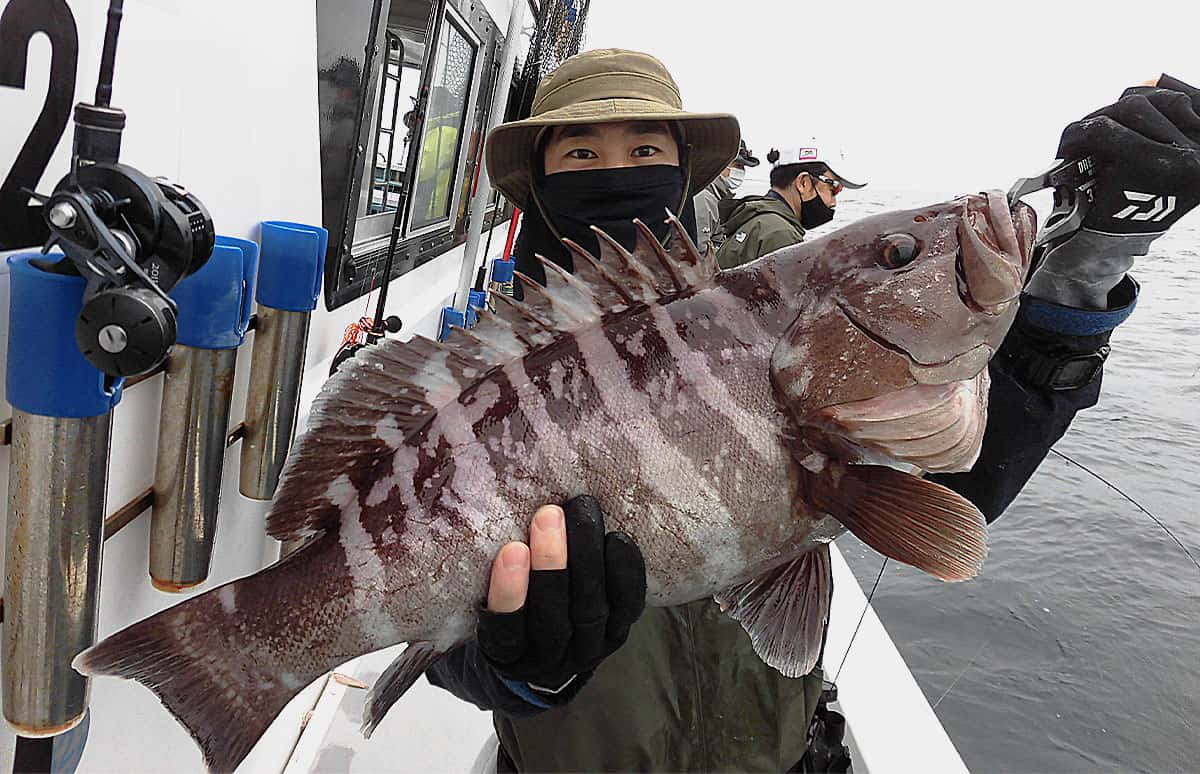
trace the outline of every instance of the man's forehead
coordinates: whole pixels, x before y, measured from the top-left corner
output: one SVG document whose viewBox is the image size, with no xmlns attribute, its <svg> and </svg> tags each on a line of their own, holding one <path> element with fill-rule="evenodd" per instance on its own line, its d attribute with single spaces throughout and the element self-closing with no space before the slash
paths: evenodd
<svg viewBox="0 0 1200 774">
<path fill-rule="evenodd" d="M 831 177 L 837 180 L 837 177 L 828 166 L 821 163 L 821 165 L 811 170 L 807 169 L 803 170 L 800 174 L 807 174 L 810 176 L 818 176 L 816 175 Z"/>
<path fill-rule="evenodd" d="M 597 124 L 583 124 L 559 126 L 555 127 L 550 140 L 557 140 L 582 137 L 593 137 L 599 135 L 602 130 L 619 132 L 626 135 L 638 135 L 653 134 L 670 135 L 670 131 L 665 121 L 626 121 Z"/>
</svg>

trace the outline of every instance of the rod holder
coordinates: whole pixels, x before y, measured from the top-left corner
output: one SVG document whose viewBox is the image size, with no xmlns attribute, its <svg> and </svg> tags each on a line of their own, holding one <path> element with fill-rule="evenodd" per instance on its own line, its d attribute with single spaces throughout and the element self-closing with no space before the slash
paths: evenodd
<svg viewBox="0 0 1200 774">
<path fill-rule="evenodd" d="M 499 293 L 512 298 L 515 293 L 515 261 L 508 259 L 493 259 L 489 288 L 490 293 Z M 494 311 L 496 302 L 490 295 L 487 301 L 488 310 Z"/>
<path fill-rule="evenodd" d="M 120 399 L 123 379 L 111 379 L 87 362 L 76 345 L 74 330 L 86 282 L 82 277 L 48 273 L 32 263 L 40 254 L 27 253 L 9 256 L 11 296 L 6 395 L 13 408 L 6 547 L 3 642 L 3 712 L 8 723 L 22 736 L 41 737 L 63 733 L 78 724 L 87 712 L 89 680 L 71 669 L 72 658 L 95 641 L 112 409 Z M 59 261 L 62 255 L 48 255 L 47 262 Z"/>
<path fill-rule="evenodd" d="M 267 501 L 273 497 L 294 436 L 311 313 L 315 309 L 320 289 L 328 235 L 324 228 L 280 221 L 267 221 L 262 224 L 260 272 L 256 297 L 258 304 L 245 422 L 246 432 L 241 448 L 240 493 L 249 498 Z"/>
<path fill-rule="evenodd" d="M 249 323 L 258 264 L 258 246 L 255 242 L 218 235 L 213 252 L 203 268 L 181 281 L 170 294 L 179 306 L 177 342 L 166 362 L 150 530 L 149 569 L 152 584 L 161 591 L 179 592 L 198 585 L 208 578 L 222 485 L 222 475 L 238 347 L 243 343 Z"/>
</svg>

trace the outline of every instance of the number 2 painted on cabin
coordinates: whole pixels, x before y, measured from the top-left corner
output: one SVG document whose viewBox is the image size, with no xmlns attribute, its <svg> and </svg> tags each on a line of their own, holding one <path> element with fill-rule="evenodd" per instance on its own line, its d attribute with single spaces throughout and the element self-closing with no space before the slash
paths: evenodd
<svg viewBox="0 0 1200 774">
<path fill-rule="evenodd" d="M 49 38 L 51 45 L 50 79 L 43 107 L 0 187 L 0 250 L 39 246 L 48 239 L 48 230 L 43 222 L 40 205 L 31 205 L 22 188 L 33 190 L 42 176 L 66 127 L 74 98 L 78 57 L 78 33 L 75 20 L 65 0 L 11 0 L 0 15 L 0 86 L 25 89 L 28 46 L 35 33 L 43 33 Z"/>
</svg>

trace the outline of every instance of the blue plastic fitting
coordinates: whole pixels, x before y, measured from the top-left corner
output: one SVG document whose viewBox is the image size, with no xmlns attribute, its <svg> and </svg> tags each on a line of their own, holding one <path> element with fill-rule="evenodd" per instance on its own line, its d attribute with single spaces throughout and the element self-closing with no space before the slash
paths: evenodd
<svg viewBox="0 0 1200 774">
<path fill-rule="evenodd" d="M 515 263 L 513 260 L 495 259 L 493 262 L 491 281 L 495 283 L 500 284 L 512 282 L 514 277 Z"/>
<path fill-rule="evenodd" d="M 88 362 L 79 350 L 75 335 L 76 321 L 81 310 L 85 281 L 82 277 L 49 273 L 32 265 L 31 260 L 42 258 L 52 262 L 64 258 L 60 252 L 44 256 L 37 252 L 15 254 L 7 258 L 10 280 L 10 309 L 6 383 L 6 398 L 14 407 L 30 414 L 54 417 L 82 418 L 102 415 L 111 411 L 120 400 L 124 378 L 111 379 Z"/>
<path fill-rule="evenodd" d="M 463 328 L 468 327 L 467 322 L 467 318 L 463 313 L 451 306 L 443 307 L 439 336 L 439 340 L 444 341 L 448 338 L 452 327 L 458 327 Z M 467 309 L 468 315 L 474 316 L 474 310 Z"/>
<path fill-rule="evenodd" d="M 487 295 L 486 291 L 481 291 L 469 290 L 468 308 L 476 310 L 480 310 L 483 309 L 487 302 Z"/>
<path fill-rule="evenodd" d="M 328 243 L 328 232 L 322 227 L 282 221 L 263 221 L 261 232 L 261 254 L 256 299 L 259 304 L 282 310 L 308 312 L 315 310 L 321 286 L 324 261 Z"/>
<path fill-rule="evenodd" d="M 177 343 L 188 346 L 207 349 L 234 349 L 243 343 L 252 311 L 259 252 L 257 244 L 253 241 L 218 235 L 211 256 L 201 269 L 180 281 L 170 294 L 178 305 L 177 326 Z"/>
</svg>

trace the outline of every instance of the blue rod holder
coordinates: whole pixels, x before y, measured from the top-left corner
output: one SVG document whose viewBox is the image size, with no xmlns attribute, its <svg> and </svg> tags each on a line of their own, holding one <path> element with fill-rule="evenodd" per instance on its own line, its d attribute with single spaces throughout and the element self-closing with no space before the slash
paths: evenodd
<svg viewBox="0 0 1200 774">
<path fill-rule="evenodd" d="M 200 270 L 180 281 L 170 294 L 178 305 L 177 340 L 179 344 L 203 349 L 226 349 L 239 347 L 244 341 L 253 307 L 254 290 L 258 271 L 259 247 L 254 241 L 219 235 L 210 257 Z"/>
<path fill-rule="evenodd" d="M 324 262 L 328 241 L 328 232 L 322 227 L 284 221 L 263 221 L 261 229 L 261 256 L 256 298 L 259 304 L 287 311 L 311 312 L 315 309 L 321 286 Z"/>
<path fill-rule="evenodd" d="M 469 306 L 464 313 L 451 306 L 443 307 L 439 336 L 440 341 L 446 340 L 450 334 L 451 327 L 468 328 L 473 327 L 478 321 L 477 311 Z"/>
<path fill-rule="evenodd" d="M 62 260 L 63 254 L 20 253 L 8 257 L 10 284 L 10 319 L 6 381 L 6 397 L 14 407 L 31 414 L 53 417 L 78 418 L 99 416 L 108 413 L 120 400 L 124 378 L 111 378 L 91 365 L 80 352 L 75 335 L 76 321 L 81 310 L 85 281 L 82 277 L 50 273 L 32 264 L 34 259 Z"/>
</svg>

